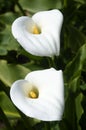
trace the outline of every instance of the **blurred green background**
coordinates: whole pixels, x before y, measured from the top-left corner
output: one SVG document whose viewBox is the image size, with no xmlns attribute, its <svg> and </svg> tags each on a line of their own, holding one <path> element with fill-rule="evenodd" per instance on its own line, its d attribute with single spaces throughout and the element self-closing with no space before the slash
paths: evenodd
<svg viewBox="0 0 86 130">
<path fill-rule="evenodd" d="M 0 130 L 20 130 L 18 129 L 25 130 L 79 130 L 85 130 L 86 128 L 86 0 L 0 0 Z M 18 17 L 24 15 L 32 16 L 35 13 L 39 11 L 45 10 L 49 10 L 51 9 L 58 9 L 63 13 L 64 19 L 64 20 L 61 32 L 61 47 L 60 56 L 56 57 L 54 57 L 54 61 L 56 66 L 56 69 L 62 69 L 64 73 L 65 95 L 65 108 L 63 117 L 62 121 L 56 122 L 43 122 L 27 117 L 16 108 L 15 107 L 10 99 L 10 93 L 9 95 L 11 85 L 15 80 L 22 79 L 29 72 L 36 70 L 49 68 L 49 60 L 51 59 L 44 57 L 37 57 L 30 54 L 24 51 L 24 50 L 17 42 L 13 37 L 11 31 L 11 26 L 14 20 Z"/>
</svg>

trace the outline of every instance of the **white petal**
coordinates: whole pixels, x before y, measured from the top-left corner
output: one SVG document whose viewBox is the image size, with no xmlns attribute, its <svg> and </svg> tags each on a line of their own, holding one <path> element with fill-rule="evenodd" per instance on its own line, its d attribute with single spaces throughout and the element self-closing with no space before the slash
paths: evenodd
<svg viewBox="0 0 86 130">
<path fill-rule="evenodd" d="M 52 69 L 48 69 L 39 71 L 35 71 L 30 73 L 26 76 L 25 80 L 19 80 L 15 82 L 14 83 L 11 88 L 10 94 L 13 102 L 23 113 L 30 117 L 38 119 L 45 121 L 50 121 L 61 120 L 63 112 L 64 106 L 64 89 L 63 80 L 62 71 L 56 71 L 55 69 L 51 68 Z M 29 88 L 30 90 L 31 85 L 36 86 L 39 92 L 39 97 L 36 99 L 32 99 L 27 97 L 27 92 Z"/>
<path fill-rule="evenodd" d="M 58 10 L 54 9 L 56 10 L 46 11 L 39 12 L 34 15 L 33 15 L 32 19 L 27 16 L 23 16 L 15 20 L 12 26 L 12 31 L 13 35 L 26 51 L 34 55 L 41 56 L 50 56 L 50 57 L 54 55 L 59 55 L 60 47 L 60 32 L 62 24 L 63 18 L 63 17 L 62 13 Z M 30 29 L 32 29 L 30 28 L 36 24 L 37 25 L 39 25 L 37 26 L 41 28 L 41 34 L 32 34 Z"/>
<path fill-rule="evenodd" d="M 42 27 L 42 32 L 51 45 L 53 49 L 54 46 L 54 50 L 55 49 L 53 53 L 55 54 L 53 55 L 59 55 L 60 47 L 60 33 L 63 20 L 63 16 L 61 12 L 59 10 L 55 9 L 54 10 L 48 11 L 44 11 L 36 13 L 32 18 L 37 24 L 41 29 Z"/>
</svg>

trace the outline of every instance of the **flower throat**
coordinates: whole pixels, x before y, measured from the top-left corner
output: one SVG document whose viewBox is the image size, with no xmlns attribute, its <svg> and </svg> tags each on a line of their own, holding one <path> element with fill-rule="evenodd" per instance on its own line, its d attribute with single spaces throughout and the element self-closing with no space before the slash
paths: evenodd
<svg viewBox="0 0 86 130">
<path fill-rule="evenodd" d="M 35 24 L 32 28 L 32 33 L 35 34 L 40 34 L 41 32 L 42 31 L 38 28 L 40 27 L 37 27 Z"/>
</svg>

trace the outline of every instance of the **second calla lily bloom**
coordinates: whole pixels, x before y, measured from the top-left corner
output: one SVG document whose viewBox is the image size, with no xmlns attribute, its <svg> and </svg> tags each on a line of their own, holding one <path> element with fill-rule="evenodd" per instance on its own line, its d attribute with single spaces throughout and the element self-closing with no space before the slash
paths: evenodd
<svg viewBox="0 0 86 130">
<path fill-rule="evenodd" d="M 62 118 L 64 107 L 64 87 L 62 71 L 60 70 L 58 71 L 53 68 L 51 68 L 49 69 L 37 71 L 34 71 L 30 73 L 26 76 L 24 80 L 19 80 L 13 83 L 13 85 L 11 87 L 10 95 L 13 102 L 24 114 L 30 117 L 45 121 L 52 121 L 61 120 Z"/>
<path fill-rule="evenodd" d="M 63 16 L 61 12 L 59 10 L 55 9 L 54 10 L 46 11 L 42 11 L 35 14 L 34 14 L 31 19 L 29 16 L 22 16 L 18 18 L 13 22 L 12 27 L 12 33 L 13 35 L 25 50 L 30 53 L 37 56 L 47 56 L 52 57 L 54 55 L 58 56 L 60 52 L 60 33 L 63 20 Z"/>
</svg>

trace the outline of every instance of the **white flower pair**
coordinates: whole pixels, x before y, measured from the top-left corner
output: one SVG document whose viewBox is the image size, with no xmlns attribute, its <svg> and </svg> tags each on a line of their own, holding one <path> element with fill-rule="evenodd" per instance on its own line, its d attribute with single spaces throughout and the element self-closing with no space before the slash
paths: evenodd
<svg viewBox="0 0 86 130">
<path fill-rule="evenodd" d="M 10 95 L 13 102 L 24 114 L 30 117 L 45 121 L 52 121 L 61 120 L 64 108 L 64 87 L 62 71 L 60 70 L 58 71 L 53 68 L 52 68 L 44 70 L 34 71 L 30 73 L 22 80 L 15 81 L 11 87 Z M 23 16 L 14 21 L 13 25 L 12 26 L 12 32 L 14 36 L 22 46 L 25 50 L 34 55 L 41 56 L 47 56 L 51 57 L 54 55 L 59 55 L 60 47 L 60 33 L 63 17 L 60 11 L 56 10 L 38 12 L 34 15 L 33 15 L 32 19 L 26 16 Z"/>
</svg>

